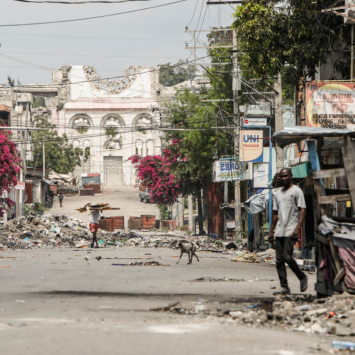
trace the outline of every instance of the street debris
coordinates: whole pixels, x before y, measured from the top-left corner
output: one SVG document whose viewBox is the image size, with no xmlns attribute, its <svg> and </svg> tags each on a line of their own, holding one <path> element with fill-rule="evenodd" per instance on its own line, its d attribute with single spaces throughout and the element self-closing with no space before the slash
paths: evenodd
<svg viewBox="0 0 355 355">
<path fill-rule="evenodd" d="M 209 236 L 196 236 L 180 231 L 165 231 L 156 229 L 135 231 L 107 231 L 100 228 L 97 233 L 100 248 L 138 247 L 143 248 L 164 248 L 179 249 L 183 248 L 189 255 L 189 263 L 196 252 L 217 253 L 217 256 L 204 256 L 208 258 L 222 258 L 218 254 L 233 256 L 231 260 L 237 262 L 259 263 L 276 264 L 275 249 L 269 249 L 251 254 L 247 249 L 247 240 L 243 239 L 239 243 L 218 240 Z M 39 215 L 34 213 L 30 213 L 26 216 L 18 217 L 4 224 L 0 230 L 0 250 L 32 249 L 55 248 L 73 248 L 77 251 L 90 248 L 92 237 L 89 227 L 89 223 L 76 218 L 63 215 L 59 216 L 54 216 L 50 214 Z M 315 265 L 303 265 L 303 260 L 298 260 L 302 269 L 313 273 L 316 269 Z M 101 208 L 100 204 L 94 208 Z M 179 257 L 177 254 L 171 257 Z M 189 252 L 190 247 L 194 250 Z"/>
<path fill-rule="evenodd" d="M 222 278 L 218 278 L 206 277 L 202 277 L 191 281 L 192 282 L 247 282 L 266 281 L 276 281 L 273 279 L 240 279 Z"/>
<path fill-rule="evenodd" d="M 229 321 L 256 327 L 280 327 L 285 330 L 326 335 L 333 335 L 346 337 L 355 335 L 355 296 L 345 292 L 343 294 L 337 295 L 327 298 L 316 299 L 313 295 L 303 294 L 277 295 L 273 300 L 260 298 L 257 302 L 247 303 L 230 302 L 222 303 L 205 301 L 193 306 L 194 307 L 173 305 L 157 309 L 151 309 L 151 311 L 168 311 L 176 314 L 214 316 L 225 319 Z"/>
</svg>

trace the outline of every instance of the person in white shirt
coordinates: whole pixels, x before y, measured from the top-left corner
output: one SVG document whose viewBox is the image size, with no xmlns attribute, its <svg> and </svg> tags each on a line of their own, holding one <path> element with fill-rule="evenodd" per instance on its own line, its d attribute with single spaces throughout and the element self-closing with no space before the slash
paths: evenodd
<svg viewBox="0 0 355 355">
<path fill-rule="evenodd" d="M 296 186 L 292 184 L 292 173 L 290 168 L 283 168 L 280 172 L 279 176 L 283 184 L 283 188 L 276 192 L 274 196 L 272 219 L 269 238 L 270 243 L 276 236 L 276 266 L 281 286 L 281 291 L 276 293 L 286 294 L 291 293 L 287 281 L 287 276 L 285 262 L 295 274 L 300 281 L 300 288 L 301 292 L 307 291 L 308 283 L 307 276 L 299 268 L 297 263 L 293 258 L 293 248 L 300 235 L 301 227 L 306 214 L 306 206 L 304 196 L 302 190 Z M 274 232 L 275 225 L 277 230 Z"/>
<path fill-rule="evenodd" d="M 97 239 L 97 232 L 99 228 L 99 221 L 100 219 L 104 219 L 106 217 L 103 217 L 102 211 L 98 210 L 92 210 L 94 211 L 89 211 L 90 219 L 90 225 L 89 225 L 91 233 L 93 234 L 93 242 L 92 240 L 91 248 L 94 248 L 94 243 L 96 243 L 96 248 L 100 248 L 99 247 Z"/>
</svg>

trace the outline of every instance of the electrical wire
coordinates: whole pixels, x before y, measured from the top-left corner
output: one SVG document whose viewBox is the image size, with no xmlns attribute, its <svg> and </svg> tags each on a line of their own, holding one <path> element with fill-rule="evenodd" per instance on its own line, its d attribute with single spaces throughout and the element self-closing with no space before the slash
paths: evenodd
<svg viewBox="0 0 355 355">
<path fill-rule="evenodd" d="M 141 41 L 170 41 L 168 42 L 174 41 L 179 42 L 183 42 L 183 40 L 173 39 L 167 39 L 137 38 L 133 38 L 113 37 L 99 37 L 79 36 L 69 36 L 49 35 L 29 34 L 16 34 L 4 33 L 0 33 L 0 35 L 21 36 L 45 37 L 62 38 L 67 38 L 88 39 L 96 39 L 103 40 L 101 39 L 110 40 L 120 40 Z"/>
<path fill-rule="evenodd" d="M 128 2 L 147 1 L 152 1 L 150 0 L 121 0 L 107 1 L 103 0 L 85 1 L 72 2 L 64 1 L 44 1 L 26 0 L 12 0 L 14 1 L 28 3 L 45 4 L 43 3 L 50 4 L 56 4 L 75 5 L 87 4 L 102 3 L 123 3 Z"/>
<path fill-rule="evenodd" d="M 7 51 L 1 51 L 1 53 L 5 53 L 24 54 L 38 55 L 42 55 L 69 56 L 76 56 L 93 57 L 97 57 L 118 58 L 146 58 L 150 59 L 155 58 L 172 58 L 181 59 L 181 57 L 163 56 L 156 57 L 140 56 L 134 56 L 130 55 L 126 56 L 122 55 L 123 56 L 117 55 L 111 55 L 103 54 L 105 55 L 97 54 L 86 54 L 58 53 L 51 53 L 31 52 L 27 52 Z"/>
<path fill-rule="evenodd" d="M 199 2 L 199 0 L 197 0 L 196 3 L 194 11 L 191 19 L 189 23 L 186 27 L 188 28 L 190 25 L 193 19 Z"/>
<path fill-rule="evenodd" d="M 187 1 L 188 0 L 180 0 L 173 2 L 154 6 L 150 7 L 122 12 L 111 14 L 104 15 L 91 17 L 75 19 L 66 20 L 52 21 L 35 23 L 13 24 L 0 25 L 0 27 L 12 27 L 25 26 L 42 25 L 46 25 L 60 23 L 64 23 L 82 21 L 104 18 L 115 16 L 132 13 L 148 10 L 162 7 L 179 3 Z"/>
</svg>

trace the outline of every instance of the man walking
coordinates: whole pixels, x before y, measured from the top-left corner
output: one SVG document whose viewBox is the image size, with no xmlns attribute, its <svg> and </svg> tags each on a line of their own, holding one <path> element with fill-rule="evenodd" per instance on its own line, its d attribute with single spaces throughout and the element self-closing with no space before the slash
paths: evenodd
<svg viewBox="0 0 355 355">
<path fill-rule="evenodd" d="M 99 220 L 104 218 L 101 211 L 99 210 L 92 210 L 94 211 L 89 211 L 88 213 L 90 216 L 90 223 L 89 227 L 91 232 L 93 235 L 93 240 L 91 246 L 91 248 L 94 248 L 94 243 L 96 243 L 96 248 L 100 248 L 99 247 L 97 239 L 97 232 L 99 228 Z"/>
<path fill-rule="evenodd" d="M 304 196 L 302 190 L 296 186 L 292 184 L 292 176 L 291 169 L 287 168 L 283 168 L 280 172 L 279 176 L 283 186 L 274 196 L 272 221 L 269 239 L 271 243 L 276 236 L 276 266 L 281 285 L 281 294 L 290 294 L 290 289 L 287 280 L 287 276 L 285 262 L 295 274 L 300 281 L 300 288 L 301 292 L 307 291 L 308 283 L 307 276 L 300 270 L 296 262 L 293 258 L 293 250 L 295 242 L 298 240 L 302 224 L 304 220 L 306 212 L 306 208 Z M 275 225 L 276 229 L 274 234 Z"/>
<path fill-rule="evenodd" d="M 61 193 L 59 193 L 58 197 L 58 199 L 59 197 L 60 207 L 62 207 L 62 205 L 64 197 Z"/>
</svg>

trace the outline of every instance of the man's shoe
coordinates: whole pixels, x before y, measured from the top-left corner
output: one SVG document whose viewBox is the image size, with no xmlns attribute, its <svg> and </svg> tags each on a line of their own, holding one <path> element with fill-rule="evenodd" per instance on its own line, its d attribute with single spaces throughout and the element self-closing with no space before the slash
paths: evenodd
<svg viewBox="0 0 355 355">
<path fill-rule="evenodd" d="M 281 295 L 279 294 L 283 295 L 290 294 L 290 289 L 287 287 L 281 287 L 281 289 L 280 290 L 273 293 L 273 295 Z"/>
<path fill-rule="evenodd" d="M 301 292 L 305 292 L 307 290 L 308 286 L 308 279 L 306 275 L 305 274 L 304 280 L 303 278 L 300 282 L 300 290 Z"/>
</svg>

